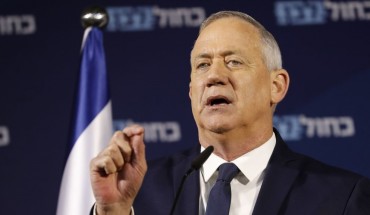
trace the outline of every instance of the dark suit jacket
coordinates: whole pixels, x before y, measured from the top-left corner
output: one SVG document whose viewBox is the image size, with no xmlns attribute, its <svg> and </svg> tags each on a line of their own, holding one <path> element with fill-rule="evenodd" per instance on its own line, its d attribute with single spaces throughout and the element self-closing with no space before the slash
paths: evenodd
<svg viewBox="0 0 370 215">
<path fill-rule="evenodd" d="M 277 131 L 275 130 L 277 143 L 266 170 L 266 174 L 252 215 L 340 215 L 344 214 L 349 215 L 370 215 L 370 180 L 356 174 L 337 168 L 329 166 L 306 156 L 295 153 L 290 150 L 284 142 Z M 192 150 L 150 163 L 149 168 L 144 180 L 143 185 L 134 203 L 135 215 L 168 215 L 170 211 L 177 190 L 184 174 L 189 167 L 192 160 L 199 154 L 200 150 L 199 146 Z M 198 215 L 200 190 L 199 185 L 199 172 L 195 172 L 187 178 L 175 212 L 176 215 Z"/>
</svg>

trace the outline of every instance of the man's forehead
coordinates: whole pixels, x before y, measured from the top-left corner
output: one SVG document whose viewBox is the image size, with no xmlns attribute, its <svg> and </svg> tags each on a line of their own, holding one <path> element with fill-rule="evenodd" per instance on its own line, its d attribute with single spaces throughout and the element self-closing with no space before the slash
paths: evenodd
<svg viewBox="0 0 370 215">
<path fill-rule="evenodd" d="M 244 20 L 239 19 L 235 18 L 222 18 L 224 19 L 217 20 L 210 24 L 201 31 L 196 40 L 194 44 L 193 51 L 199 47 L 207 46 L 213 43 L 218 44 L 224 44 L 231 45 L 237 42 L 251 42 L 255 43 L 261 39 L 260 34 L 257 28 L 251 24 Z M 233 20 L 226 20 L 231 19 Z"/>
<path fill-rule="evenodd" d="M 251 40 L 247 38 L 243 38 L 243 40 L 238 42 L 225 40 L 219 43 L 204 41 L 195 44 L 190 54 L 191 59 L 194 60 L 202 58 L 210 58 L 216 55 L 226 57 L 224 56 L 239 55 L 248 55 L 252 53 L 252 52 L 259 53 L 261 48 L 261 43 L 255 39 Z"/>
<path fill-rule="evenodd" d="M 222 31 L 223 32 L 227 32 L 226 29 L 230 31 L 231 30 L 233 29 L 239 31 L 239 32 L 244 31 L 245 33 L 252 34 L 258 34 L 259 36 L 259 29 L 253 24 L 239 17 L 223 17 L 218 19 L 211 22 L 207 25 L 199 32 L 198 39 L 200 38 L 202 34 L 206 32 L 211 30 L 218 29 Z"/>
</svg>

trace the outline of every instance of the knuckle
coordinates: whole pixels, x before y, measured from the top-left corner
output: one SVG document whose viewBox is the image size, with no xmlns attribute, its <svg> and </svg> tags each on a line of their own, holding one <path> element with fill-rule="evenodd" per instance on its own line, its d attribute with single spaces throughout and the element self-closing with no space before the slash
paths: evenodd
<svg viewBox="0 0 370 215">
<path fill-rule="evenodd" d="M 112 142 L 113 143 L 121 141 L 123 138 L 123 132 L 121 131 L 116 131 L 113 135 L 111 143 Z"/>
<path fill-rule="evenodd" d="M 112 161 L 111 157 L 107 156 L 103 156 L 101 160 L 101 165 L 104 166 L 109 166 L 110 165 Z"/>
<path fill-rule="evenodd" d="M 105 151 L 104 155 L 111 157 L 113 157 L 115 153 L 115 150 L 113 146 L 109 146 L 111 147 L 108 147 Z"/>
<path fill-rule="evenodd" d="M 96 169 L 97 165 L 97 157 L 96 157 L 90 160 L 90 169 Z"/>
<path fill-rule="evenodd" d="M 128 144 L 125 144 L 124 151 L 129 154 L 131 154 L 133 150 Z"/>
</svg>

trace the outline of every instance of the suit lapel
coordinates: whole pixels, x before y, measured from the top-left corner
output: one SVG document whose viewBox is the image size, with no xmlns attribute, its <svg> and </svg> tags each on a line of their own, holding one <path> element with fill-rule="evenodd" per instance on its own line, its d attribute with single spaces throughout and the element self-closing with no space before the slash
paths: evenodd
<svg viewBox="0 0 370 215">
<path fill-rule="evenodd" d="M 254 208 L 253 215 L 274 215 L 279 214 L 280 209 L 284 203 L 284 201 L 299 173 L 298 168 L 289 168 L 288 164 L 296 161 L 300 158 L 289 149 L 280 136 L 277 130 L 274 130 L 277 140 L 275 148 L 265 172 L 266 173 L 256 204 Z M 184 184 L 183 191 L 180 195 L 174 214 L 180 215 L 199 214 L 199 198 L 200 194 L 199 175 L 199 170 L 189 175 Z M 199 154 L 200 150 L 199 146 L 196 147 L 188 153 L 177 159 L 176 162 L 173 173 L 174 184 L 173 185 L 173 194 L 174 198 L 179 187 L 183 176 L 190 167 L 192 160 Z"/>
<path fill-rule="evenodd" d="M 184 183 L 183 192 L 180 194 L 174 214 L 179 215 L 185 215 L 194 214 L 194 215 L 199 213 L 199 198 L 200 194 L 199 175 L 199 171 L 195 171 L 189 175 Z M 179 186 L 180 188 L 181 181 L 184 175 L 191 165 L 191 161 L 200 153 L 200 148 L 199 146 L 191 150 L 189 154 L 186 155 L 177 162 L 179 163 L 175 166 L 173 174 L 174 182 L 174 199 Z"/>
<path fill-rule="evenodd" d="M 277 140 L 276 145 L 265 172 L 266 174 L 252 215 L 274 215 L 279 214 L 280 209 L 283 204 L 286 197 L 295 180 L 299 173 L 299 170 L 295 168 L 289 168 L 286 164 L 296 161 L 298 158 L 294 153 L 290 151 L 280 136 L 276 129 L 274 130 Z"/>
</svg>

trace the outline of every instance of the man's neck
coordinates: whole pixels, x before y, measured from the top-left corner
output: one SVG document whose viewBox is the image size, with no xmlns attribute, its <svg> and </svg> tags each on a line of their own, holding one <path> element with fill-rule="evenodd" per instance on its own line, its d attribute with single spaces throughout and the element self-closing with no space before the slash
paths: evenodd
<svg viewBox="0 0 370 215">
<path fill-rule="evenodd" d="M 267 128 L 262 128 L 254 130 L 234 130 L 226 132 L 221 133 L 217 133 L 210 131 L 199 131 L 199 140 L 202 146 L 206 147 L 210 145 L 214 146 L 215 150 L 214 153 L 225 160 L 231 161 L 260 146 L 266 142 L 272 135 L 273 131 L 272 126 Z"/>
</svg>

